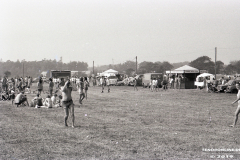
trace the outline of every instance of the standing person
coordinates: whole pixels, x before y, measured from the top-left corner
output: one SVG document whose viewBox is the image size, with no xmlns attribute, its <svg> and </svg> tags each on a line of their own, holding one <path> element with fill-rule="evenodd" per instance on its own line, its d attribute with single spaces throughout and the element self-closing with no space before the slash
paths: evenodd
<svg viewBox="0 0 240 160">
<path fill-rule="evenodd" d="M 209 88 L 211 84 L 210 77 L 206 77 L 206 92 L 209 92 Z"/>
<path fill-rule="evenodd" d="M 17 87 L 20 93 L 21 92 L 23 91 L 23 86 L 21 78 L 18 79 L 18 83 Z"/>
<path fill-rule="evenodd" d="M 178 78 L 178 85 L 179 89 L 181 89 L 181 85 L 182 77 L 180 75 Z"/>
<path fill-rule="evenodd" d="M 170 77 L 170 82 L 169 80 L 170 85 L 170 89 L 171 89 L 175 86 L 173 86 L 173 80 L 174 82 L 173 77 Z"/>
<path fill-rule="evenodd" d="M 24 78 L 26 89 L 28 86 L 28 76 L 26 76 L 25 79 Z"/>
<path fill-rule="evenodd" d="M 165 90 L 167 90 L 167 86 L 168 82 L 166 77 L 164 77 L 162 82 L 163 88 L 163 90 L 167 91 Z"/>
<path fill-rule="evenodd" d="M 103 75 L 102 78 L 100 80 L 100 84 L 102 88 L 101 94 L 102 93 L 103 93 L 104 88 L 105 84 L 105 79 Z"/>
<path fill-rule="evenodd" d="M 157 91 L 156 90 L 157 81 L 155 77 L 152 82 L 152 88 L 153 86 L 152 90 L 155 91 L 153 90 Z"/>
<path fill-rule="evenodd" d="M 38 93 L 41 97 L 41 93 L 43 90 L 43 83 L 41 78 L 40 77 L 38 84 L 37 82 Z"/>
<path fill-rule="evenodd" d="M 11 79 L 13 92 L 14 90 L 15 92 L 15 81 L 12 77 Z"/>
<path fill-rule="evenodd" d="M 6 91 L 6 93 L 8 89 L 7 80 L 6 76 L 4 76 L 2 82 L 2 87 L 3 91 Z"/>
<path fill-rule="evenodd" d="M 134 91 L 137 90 L 138 91 L 137 85 L 137 81 L 136 76 L 133 81 L 134 83 Z"/>
<path fill-rule="evenodd" d="M 89 83 L 87 79 L 87 77 L 85 77 L 84 84 L 84 88 L 86 100 L 87 100 L 87 93 L 89 85 Z"/>
<path fill-rule="evenodd" d="M 106 85 L 108 88 L 108 94 L 110 91 L 110 83 L 109 78 L 106 78 Z"/>
<path fill-rule="evenodd" d="M 32 79 L 29 75 L 28 79 L 27 83 L 28 81 L 27 85 L 27 89 L 30 94 L 31 92 L 30 88 L 32 84 Z"/>
<path fill-rule="evenodd" d="M 153 79 L 152 78 L 150 79 L 149 88 L 151 92 L 153 88 L 151 87 L 153 87 L 152 83 Z"/>
<path fill-rule="evenodd" d="M 178 85 L 178 74 L 175 78 L 174 86 L 176 86 L 173 88 L 177 89 Z"/>
<path fill-rule="evenodd" d="M 80 96 L 79 103 L 82 104 L 82 101 L 85 97 L 85 93 L 83 92 L 84 86 L 83 77 L 81 77 L 80 80 L 79 84 L 79 88 Z"/>
<path fill-rule="evenodd" d="M 71 94 L 72 90 L 72 87 L 70 87 L 70 81 L 68 80 L 64 83 L 62 80 L 63 83 L 60 84 L 62 93 L 62 106 L 64 107 L 65 111 L 65 119 L 64 117 L 65 126 L 68 126 L 67 122 L 69 114 L 69 110 L 71 112 L 72 120 L 72 126 L 74 129 L 74 119 L 75 121 L 74 112 L 74 105 Z"/>
<path fill-rule="evenodd" d="M 235 117 L 233 125 L 229 125 L 232 127 L 235 127 L 238 119 L 238 116 L 240 112 L 240 84 L 238 83 L 237 82 L 236 87 L 238 90 L 237 99 L 233 102 L 232 103 L 232 107 L 234 103 L 235 104 L 237 102 L 238 102 L 238 106 L 235 112 Z"/>
<path fill-rule="evenodd" d="M 52 96 L 54 84 L 52 78 L 49 78 L 49 92 L 51 98 Z"/>
</svg>

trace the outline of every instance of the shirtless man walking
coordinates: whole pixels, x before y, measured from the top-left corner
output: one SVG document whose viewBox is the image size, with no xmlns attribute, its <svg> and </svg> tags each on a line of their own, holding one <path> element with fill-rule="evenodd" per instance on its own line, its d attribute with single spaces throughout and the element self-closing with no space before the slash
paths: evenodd
<svg viewBox="0 0 240 160">
<path fill-rule="evenodd" d="M 61 85 L 62 97 L 62 105 L 65 110 L 65 126 L 69 126 L 67 124 L 67 120 L 69 115 L 69 111 L 71 112 L 72 120 L 72 126 L 74 129 L 74 119 L 75 121 L 74 112 L 74 106 L 71 94 L 72 90 L 72 87 L 70 86 L 70 82 L 68 79 L 65 83 L 65 85 L 63 81 L 62 81 L 60 85 Z"/>
</svg>

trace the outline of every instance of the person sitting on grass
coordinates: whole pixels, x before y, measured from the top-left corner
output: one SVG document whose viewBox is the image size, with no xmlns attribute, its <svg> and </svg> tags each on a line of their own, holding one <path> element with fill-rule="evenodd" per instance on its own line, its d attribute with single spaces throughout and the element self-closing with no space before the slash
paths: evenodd
<svg viewBox="0 0 240 160">
<path fill-rule="evenodd" d="M 56 93 L 51 97 L 52 105 L 54 107 L 58 107 L 56 106 L 57 98 L 57 94 Z"/>
<path fill-rule="evenodd" d="M 37 94 L 36 97 L 33 98 L 30 103 L 30 107 L 35 107 L 37 104 L 39 98 L 39 94 Z"/>
<path fill-rule="evenodd" d="M 44 99 L 40 97 L 40 94 L 37 94 L 38 98 L 37 97 L 37 102 L 35 108 L 39 108 L 44 105 L 43 104 Z"/>
<path fill-rule="evenodd" d="M 9 98 L 8 92 L 4 91 L 3 91 L 1 95 L 1 97 L 2 101 L 6 101 L 10 99 Z"/>
<path fill-rule="evenodd" d="M 52 102 L 51 97 L 52 96 L 48 95 L 47 96 L 43 103 L 43 106 L 40 107 L 44 108 L 52 108 Z"/>
<path fill-rule="evenodd" d="M 24 92 L 21 92 L 16 96 L 14 101 L 16 106 L 18 107 L 18 106 L 23 104 L 24 106 L 25 104 L 26 102 L 29 107 L 29 105 L 27 100 L 27 96 L 22 94 L 24 94 Z"/>
<path fill-rule="evenodd" d="M 56 106 L 58 107 L 62 107 L 62 95 L 59 95 L 57 100 L 56 101 Z"/>
<path fill-rule="evenodd" d="M 10 90 L 9 93 L 9 100 L 12 100 L 12 105 L 13 105 L 15 98 L 15 92 L 12 90 Z"/>
</svg>

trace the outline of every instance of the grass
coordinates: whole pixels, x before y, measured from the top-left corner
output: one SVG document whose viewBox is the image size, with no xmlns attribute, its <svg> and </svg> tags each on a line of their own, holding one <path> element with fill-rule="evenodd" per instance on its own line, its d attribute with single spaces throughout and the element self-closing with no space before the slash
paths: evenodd
<svg viewBox="0 0 240 160">
<path fill-rule="evenodd" d="M 212 152 L 202 152 L 203 148 L 216 149 L 221 148 L 226 149 L 239 148 L 239 136 L 240 128 L 238 123 L 236 128 L 230 128 L 229 125 L 232 124 L 236 107 L 231 107 L 230 103 L 236 99 L 236 94 L 215 94 L 197 90 L 172 90 L 155 92 L 151 92 L 145 88 L 139 88 L 139 91 L 134 91 L 133 87 L 123 86 L 113 86 L 110 93 L 105 92 L 101 93 L 101 87 L 90 87 L 88 93 L 88 100 L 84 100 L 81 106 L 78 104 L 79 94 L 75 90 L 72 95 L 75 105 L 75 121 L 76 128 L 64 127 L 64 110 L 61 108 L 54 108 L 50 109 L 42 108 L 38 109 L 29 107 L 13 107 L 10 102 L 0 102 L 0 159 L 209 159 L 213 155 L 233 155 L 235 159 L 240 158 L 239 152 L 224 152 L 220 153 Z M 31 99 L 36 95 L 28 94 L 28 99 Z M 71 126 L 71 117 L 68 122 Z M 42 95 L 45 99 L 46 94 Z"/>
</svg>

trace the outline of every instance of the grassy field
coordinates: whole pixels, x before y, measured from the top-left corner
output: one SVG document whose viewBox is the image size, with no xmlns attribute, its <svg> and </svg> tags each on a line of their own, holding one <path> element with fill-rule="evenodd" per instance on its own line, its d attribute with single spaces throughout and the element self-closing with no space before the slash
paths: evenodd
<svg viewBox="0 0 240 160">
<path fill-rule="evenodd" d="M 151 92 L 145 88 L 141 88 L 137 91 L 133 91 L 133 87 L 123 86 L 113 86 L 110 93 L 105 92 L 101 93 L 101 87 L 89 87 L 88 99 L 83 101 L 82 105 L 78 104 L 79 95 L 77 91 L 73 92 L 73 98 L 75 105 L 75 112 L 76 128 L 64 127 L 64 112 L 63 108 L 54 108 L 50 109 L 42 108 L 38 109 L 29 107 L 18 107 L 11 106 L 10 102 L 0 102 L 0 159 L 213 159 L 217 159 L 219 155 L 224 156 L 234 156 L 227 159 L 240 159 L 240 152 L 211 152 L 203 151 L 204 148 L 211 149 L 232 149 L 239 148 L 240 138 L 239 140 L 240 126 L 240 121 L 235 129 L 228 126 L 232 124 L 236 107 L 230 105 L 236 98 L 236 94 L 215 93 L 207 93 L 201 90 L 172 90 L 155 92 Z M 28 94 L 28 99 L 31 99 L 36 95 Z M 71 117 L 69 120 L 69 126 L 71 126 Z M 44 99 L 47 94 L 43 94 Z"/>
</svg>

